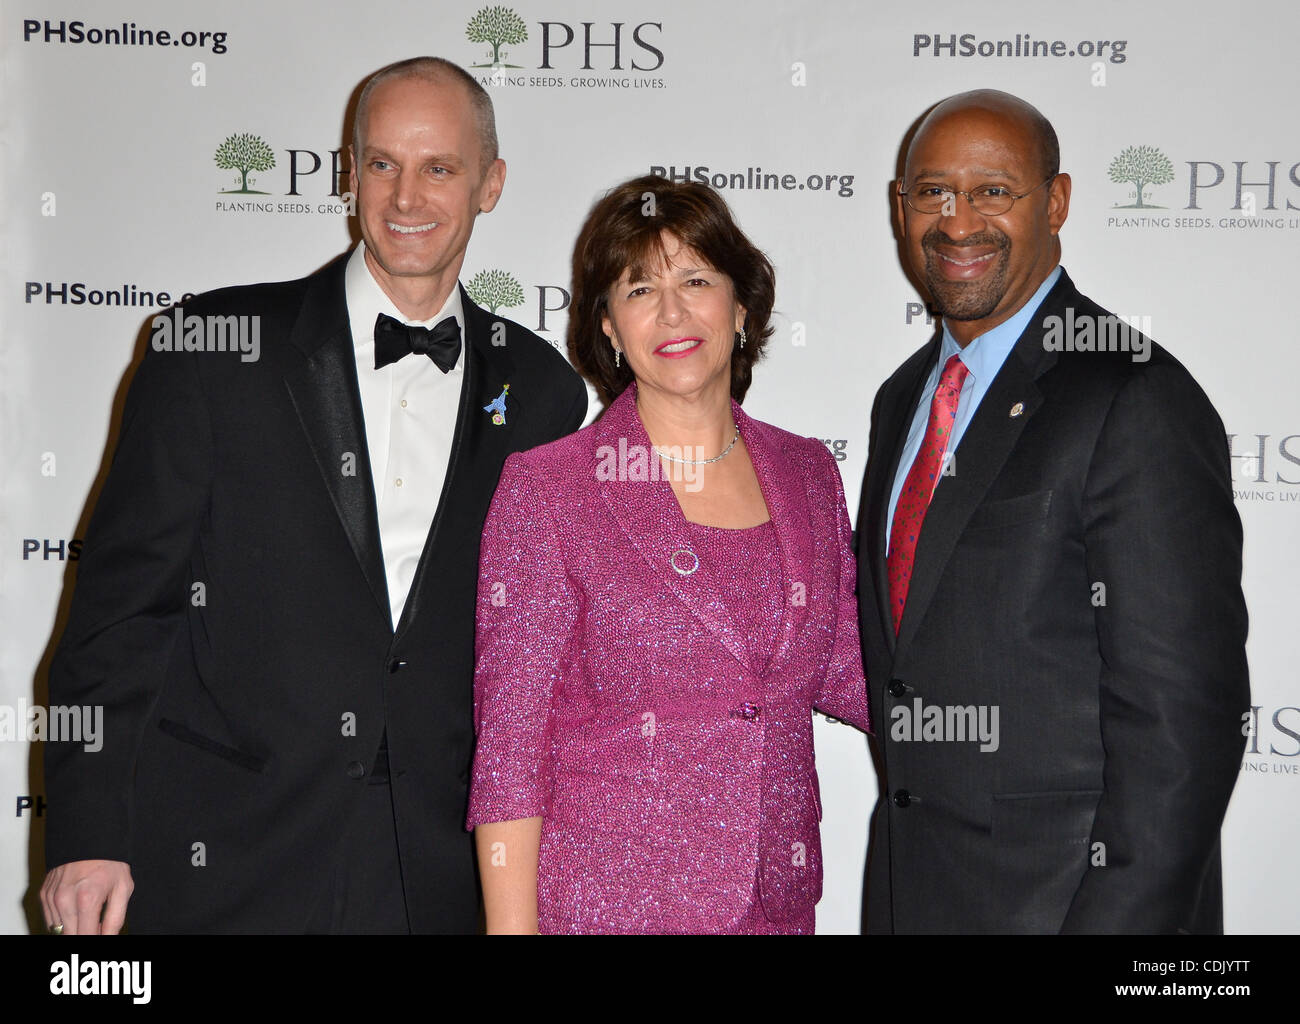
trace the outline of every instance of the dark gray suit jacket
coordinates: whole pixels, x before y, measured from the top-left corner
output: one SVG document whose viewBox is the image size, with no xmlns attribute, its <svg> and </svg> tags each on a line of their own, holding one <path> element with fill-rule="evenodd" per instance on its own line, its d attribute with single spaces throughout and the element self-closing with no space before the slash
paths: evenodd
<svg viewBox="0 0 1300 1024">
<path fill-rule="evenodd" d="M 864 913 L 867 931 L 908 933 L 1213 932 L 1222 930 L 1219 829 L 1238 772 L 1249 693 L 1245 648 L 1247 617 L 1240 585 L 1242 533 L 1233 501 L 1225 429 L 1207 397 L 1179 362 L 1153 343 L 1146 363 L 1124 352 L 1050 352 L 1044 344 L 1047 317 L 1108 315 L 1078 292 L 1064 271 L 992 383 L 956 450 L 954 474 L 940 479 L 923 526 L 901 630 L 896 639 L 888 611 L 885 536 L 889 497 L 909 424 L 940 346 L 938 337 L 907 360 L 877 393 L 857 534 L 861 626 L 882 795 L 873 818 Z M 979 709 L 998 712 L 998 749 L 958 736 Z M 945 716 L 943 729 L 922 728 L 932 706 Z"/>
</svg>

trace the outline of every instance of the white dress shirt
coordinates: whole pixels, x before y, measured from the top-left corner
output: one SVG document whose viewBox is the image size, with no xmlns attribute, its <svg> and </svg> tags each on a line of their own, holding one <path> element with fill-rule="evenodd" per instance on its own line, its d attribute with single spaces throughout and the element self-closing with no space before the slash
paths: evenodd
<svg viewBox="0 0 1300 1024">
<path fill-rule="evenodd" d="M 345 278 L 345 293 L 356 361 L 364 424 L 378 510 L 378 520 L 393 626 L 399 623 L 438 505 L 446 477 L 457 418 L 465 362 L 464 319 L 459 287 L 454 287 L 440 311 L 428 321 L 408 321 L 378 285 L 364 259 L 365 245 L 361 242 L 349 258 Z M 462 351 L 453 369 L 444 374 L 429 357 L 415 353 L 375 370 L 374 326 L 380 312 L 403 322 L 431 327 L 450 315 L 461 327 Z"/>
</svg>

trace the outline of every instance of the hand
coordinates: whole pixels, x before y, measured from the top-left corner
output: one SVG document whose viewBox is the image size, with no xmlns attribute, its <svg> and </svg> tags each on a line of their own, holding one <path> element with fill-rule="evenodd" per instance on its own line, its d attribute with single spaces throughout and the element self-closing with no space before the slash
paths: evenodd
<svg viewBox="0 0 1300 1024">
<path fill-rule="evenodd" d="M 59 865 L 48 872 L 41 888 L 41 898 L 46 924 L 50 928 L 62 923 L 64 935 L 95 934 L 115 935 L 119 933 L 125 920 L 127 904 L 134 888 L 129 865 L 125 862 L 106 860 L 84 860 Z"/>
</svg>

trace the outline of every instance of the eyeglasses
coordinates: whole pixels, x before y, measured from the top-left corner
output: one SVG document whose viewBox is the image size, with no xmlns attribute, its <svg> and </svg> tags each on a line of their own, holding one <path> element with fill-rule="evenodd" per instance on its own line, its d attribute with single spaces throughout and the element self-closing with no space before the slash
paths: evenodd
<svg viewBox="0 0 1300 1024">
<path fill-rule="evenodd" d="M 956 190 L 938 183 L 922 182 L 916 184 L 906 191 L 899 187 L 898 191 L 912 209 L 921 214 L 934 214 L 947 211 L 945 215 L 954 216 L 956 196 L 965 196 L 975 211 L 982 215 L 997 216 L 1008 212 L 1017 200 L 1026 196 L 1054 180 L 1057 175 L 1053 175 L 1025 193 L 1014 194 L 1004 185 L 986 184 L 969 191 Z"/>
</svg>

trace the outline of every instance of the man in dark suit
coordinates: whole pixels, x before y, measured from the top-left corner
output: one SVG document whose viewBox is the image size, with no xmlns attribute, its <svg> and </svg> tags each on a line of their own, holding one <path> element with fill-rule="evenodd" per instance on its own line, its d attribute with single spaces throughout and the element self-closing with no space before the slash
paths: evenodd
<svg viewBox="0 0 1300 1024">
<path fill-rule="evenodd" d="M 898 186 L 897 215 L 904 252 L 943 318 L 941 334 L 907 360 L 879 390 L 873 413 L 869 461 L 859 509 L 859 602 L 883 793 L 873 819 L 865 911 L 867 931 L 889 933 L 1220 932 L 1222 927 L 1219 833 L 1243 751 L 1242 717 L 1249 705 L 1239 519 L 1233 506 L 1225 429 L 1203 391 L 1171 355 L 1082 295 L 1058 263 L 1071 190 L 1052 127 L 1035 108 L 1005 93 L 981 91 L 948 98 L 916 127 Z"/>
<path fill-rule="evenodd" d="M 586 414 L 586 387 L 551 346 L 525 329 L 477 308 L 456 283 L 476 216 L 494 208 L 504 184 L 490 99 L 471 77 L 451 63 L 422 57 L 382 69 L 359 98 L 350 173 L 364 243 L 303 280 L 220 290 L 190 302 L 172 338 L 163 316 L 129 393 L 118 450 L 89 530 L 70 618 L 50 671 L 52 703 L 105 706 L 103 748 L 93 755 L 69 744 L 45 748 L 49 810 L 44 911 L 48 925 L 64 933 L 117 932 L 127 914 L 136 932 L 472 932 L 478 928 L 478 898 L 472 841 L 463 828 L 472 745 L 472 676 L 477 562 L 482 525 L 505 457 L 577 430 Z M 259 328 L 258 342 L 232 354 L 205 347 L 215 323 Z"/>
</svg>

